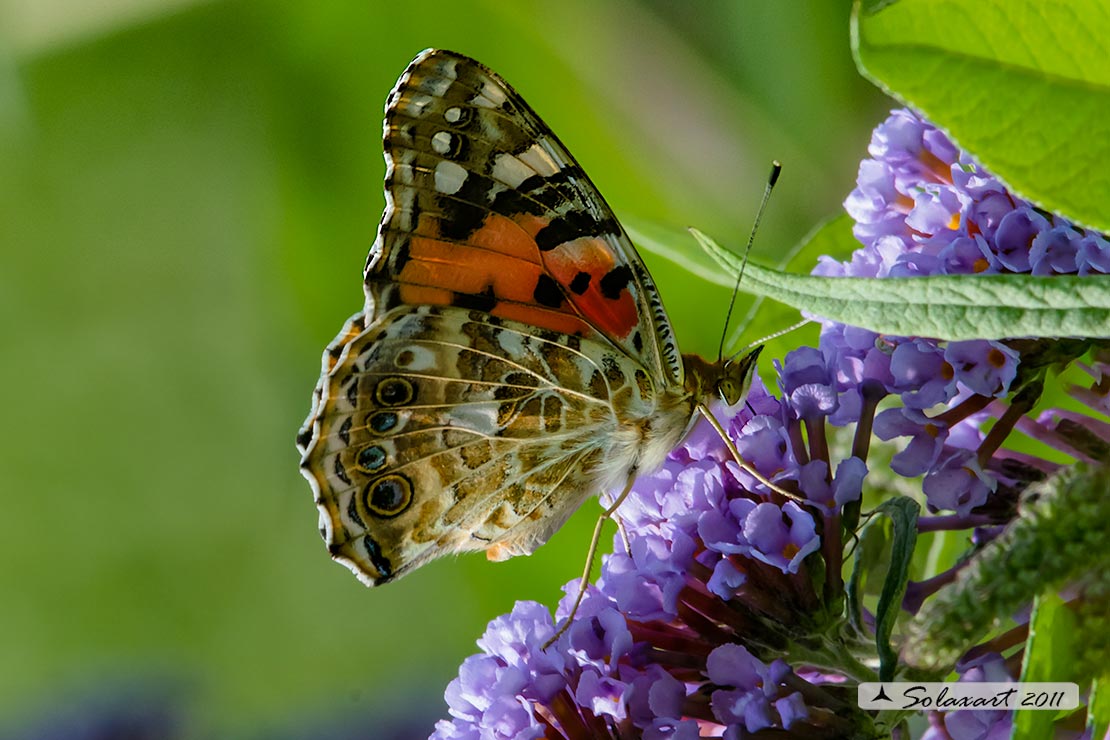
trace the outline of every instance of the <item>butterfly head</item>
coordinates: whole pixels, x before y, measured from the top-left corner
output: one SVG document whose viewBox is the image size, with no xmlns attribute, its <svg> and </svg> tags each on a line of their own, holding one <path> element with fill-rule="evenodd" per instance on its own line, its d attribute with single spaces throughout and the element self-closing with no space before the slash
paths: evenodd
<svg viewBox="0 0 1110 740">
<path fill-rule="evenodd" d="M 747 396 L 758 358 L 763 346 L 759 345 L 738 358 L 734 357 L 727 359 L 721 364 L 719 373 L 715 382 L 715 392 L 730 406 L 734 405 Z"/>
<path fill-rule="evenodd" d="M 743 400 L 748 392 L 762 346 L 762 344 L 743 354 L 714 362 L 710 362 L 695 354 L 683 354 L 685 374 L 685 388 L 687 395 L 698 403 L 707 402 L 716 397 L 721 399 L 731 406 Z"/>
</svg>

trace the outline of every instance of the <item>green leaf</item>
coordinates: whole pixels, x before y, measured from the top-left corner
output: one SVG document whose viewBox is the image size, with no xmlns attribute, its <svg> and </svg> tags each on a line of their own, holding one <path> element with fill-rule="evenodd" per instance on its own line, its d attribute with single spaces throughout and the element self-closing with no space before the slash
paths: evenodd
<svg viewBox="0 0 1110 740">
<path fill-rule="evenodd" d="M 846 608 L 848 621 L 858 634 L 867 634 L 862 618 L 863 600 L 865 595 L 874 595 L 878 589 L 873 584 L 886 577 L 889 563 L 888 553 L 892 536 L 890 518 L 872 515 L 857 532 L 852 569 L 846 587 Z"/>
<path fill-rule="evenodd" d="M 1090 736 L 1094 738 L 1104 737 L 1110 728 L 1110 677 L 1100 677 L 1093 682 L 1088 707 L 1088 727 L 1091 731 Z"/>
<path fill-rule="evenodd" d="M 815 266 L 819 256 L 828 256 L 840 261 L 850 260 L 853 253 L 863 246 L 852 232 L 854 220 L 846 214 L 840 214 L 820 224 L 804 237 L 791 256 L 782 267 L 788 269 L 807 272 Z"/>
<path fill-rule="evenodd" d="M 903 0 L 894 4 L 870 0 L 855 7 L 852 24 L 853 50 L 862 73 L 897 99 L 922 112 L 1017 193 L 1048 210 L 1063 213 L 1076 222 L 1105 231 L 1110 230 L 1110 62 L 1105 40 L 1110 37 L 1110 10 L 1104 0 L 1075 0 L 1047 3 L 1037 0 Z"/>
<path fill-rule="evenodd" d="M 876 645 L 880 662 L 879 681 L 892 681 L 898 661 L 897 653 L 890 646 L 890 638 L 896 621 L 901 611 L 901 604 L 905 592 L 917 537 L 916 523 L 920 510 L 919 504 L 908 497 L 901 496 L 887 500 L 875 509 L 875 514 L 889 517 L 893 527 L 893 534 L 889 565 L 876 610 Z"/>
<path fill-rule="evenodd" d="M 1076 625 L 1074 616 L 1057 594 L 1049 593 L 1038 597 L 1034 602 L 1020 682 L 1040 682 L 1073 680 L 1073 668 L 1077 659 L 1077 647 L 1075 643 Z M 1015 711 L 1012 740 L 1035 740 L 1053 736 L 1052 728 L 1056 715 L 1053 711 Z"/>
<path fill-rule="evenodd" d="M 680 231 L 643 219 L 632 217 L 622 217 L 622 222 L 631 239 L 637 247 L 667 259 L 691 273 L 711 283 L 731 288 L 735 283 L 736 277 L 735 273 L 722 268 L 721 263 L 710 256 L 705 249 L 699 248 L 699 243 L 689 231 Z"/>
<path fill-rule="evenodd" d="M 926 579 L 943 572 L 956 565 L 970 548 L 969 537 L 966 531 L 958 530 L 938 530 L 919 536 L 919 548 L 916 553 L 911 574 L 914 579 Z"/>
<path fill-rule="evenodd" d="M 728 269 L 723 269 L 720 263 L 703 249 L 690 230 L 677 230 L 643 219 L 621 217 L 626 229 L 638 249 L 663 257 L 710 283 L 732 289 L 736 282 L 736 273 Z M 761 296 L 749 307 L 742 319 L 733 321 L 734 329 L 727 338 L 726 349 L 749 345 L 758 341 L 764 345 L 763 359 L 769 363 L 771 358 L 781 358 L 797 346 L 817 343 L 816 325 L 807 326 L 799 332 L 791 331 L 768 340 L 759 338 L 770 332 L 779 332 L 798 322 L 799 317 L 790 307 L 780 303 L 766 303 Z M 787 259 L 795 263 L 800 260 L 797 247 Z M 847 256 L 851 252 L 831 251 L 829 253 Z M 825 246 L 831 249 L 833 245 L 826 242 Z M 799 247 L 809 243 L 808 238 Z M 856 241 L 854 249 L 861 246 Z"/>
<path fill-rule="evenodd" d="M 929 337 L 948 340 L 993 339 L 1028 336 L 1047 337 L 1110 337 L 1110 278 L 1102 276 L 950 275 L 914 278 L 831 278 L 791 274 L 747 263 L 741 288 L 747 292 L 768 297 L 810 313 L 883 334 Z M 735 276 L 740 259 L 699 232 L 693 232 L 704 249 Z M 843 229 L 841 221 L 833 221 L 828 228 Z"/>
<path fill-rule="evenodd" d="M 734 260 L 724 265 L 702 241 L 708 237 L 696 229 L 677 230 L 645 219 L 623 216 L 622 222 L 632 240 L 638 248 L 665 258 L 709 282 L 731 288 L 735 284 L 736 273 L 732 265 L 738 265 L 743 256 L 733 252 Z M 849 260 L 853 252 L 863 247 L 852 233 L 853 220 L 845 213 L 820 223 L 794 247 L 778 265 L 784 269 L 809 271 L 817 262 L 817 256 L 830 256 L 838 260 Z M 724 248 L 714 243 L 714 248 L 724 252 Z"/>
</svg>

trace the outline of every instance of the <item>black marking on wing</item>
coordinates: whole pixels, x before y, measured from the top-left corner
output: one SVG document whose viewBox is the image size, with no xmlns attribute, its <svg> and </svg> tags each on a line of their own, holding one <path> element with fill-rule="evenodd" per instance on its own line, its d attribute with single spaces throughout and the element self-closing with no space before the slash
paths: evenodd
<svg viewBox="0 0 1110 740">
<path fill-rule="evenodd" d="M 335 458 L 333 469 L 336 476 L 346 484 L 351 485 L 351 481 L 346 472 L 346 470 L 341 460 L 341 456 L 337 455 Z"/>
<path fill-rule="evenodd" d="M 439 221 L 440 233 L 447 238 L 464 242 L 484 224 L 488 211 L 487 207 L 466 200 L 459 197 L 438 196 L 436 202 L 444 215 Z M 462 187 L 466 189 L 466 181 Z"/>
<path fill-rule="evenodd" d="M 381 576 L 376 582 L 377 585 L 393 579 L 394 574 L 391 562 L 384 555 L 379 544 L 368 534 L 364 534 L 362 537 L 364 547 L 368 557 L 373 565 L 379 572 Z"/>
<path fill-rule="evenodd" d="M 455 293 L 452 299 L 452 305 L 462 308 L 488 313 L 497 305 L 498 300 L 494 294 L 492 284 L 481 293 L 473 294 Z"/>
<path fill-rule="evenodd" d="M 613 300 L 620 298 L 621 293 L 626 289 L 633 276 L 631 269 L 626 265 L 619 265 L 608 272 L 601 280 L 599 285 L 602 295 L 606 298 Z"/>
<path fill-rule="evenodd" d="M 549 251 L 565 243 L 583 237 L 598 236 L 615 233 L 619 233 L 619 226 L 613 218 L 607 218 L 599 221 L 590 213 L 583 211 L 572 211 L 553 220 L 536 234 L 535 241 L 541 251 Z"/>
<path fill-rule="evenodd" d="M 466 161 L 470 148 L 470 141 L 469 137 L 459 134 L 448 132 L 440 132 L 448 134 L 448 142 L 446 151 L 443 152 L 443 156 L 448 159 L 454 161 Z"/>
<path fill-rule="evenodd" d="M 533 295 L 534 299 L 541 305 L 552 308 L 558 308 L 565 302 L 565 297 L 559 285 L 555 280 L 545 273 L 540 273 Z"/>
<path fill-rule="evenodd" d="M 366 525 L 362 518 L 358 513 L 356 499 L 357 501 L 357 496 L 351 496 L 348 504 L 347 511 L 348 515 L 355 524 L 362 529 L 366 529 Z"/>
<path fill-rule="evenodd" d="M 583 295 L 589 286 L 591 281 L 591 274 L 583 271 L 578 273 L 569 285 L 570 290 L 577 295 Z"/>
<path fill-rule="evenodd" d="M 392 264 L 389 269 L 395 274 L 399 273 L 409 261 L 411 257 L 409 237 L 407 237 L 397 239 L 393 247 L 391 255 L 391 260 Z M 364 273 L 366 281 L 369 282 L 374 259 L 378 254 L 372 249 Z"/>
</svg>

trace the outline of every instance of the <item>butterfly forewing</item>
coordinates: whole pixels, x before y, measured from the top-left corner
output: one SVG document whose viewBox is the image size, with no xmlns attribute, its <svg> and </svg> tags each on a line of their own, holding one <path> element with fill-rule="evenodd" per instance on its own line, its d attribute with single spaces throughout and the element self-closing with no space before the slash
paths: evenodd
<svg viewBox="0 0 1110 740">
<path fill-rule="evenodd" d="M 385 127 L 388 206 L 366 270 L 368 307 L 386 311 L 397 303 L 451 305 L 472 308 L 579 337 L 598 332 L 655 375 L 681 387 L 683 374 L 672 331 L 654 284 L 624 232 L 598 192 L 569 153 L 518 94 L 496 74 L 471 59 L 447 51 L 429 51 L 418 56 L 401 77 L 387 104 Z"/>
</svg>

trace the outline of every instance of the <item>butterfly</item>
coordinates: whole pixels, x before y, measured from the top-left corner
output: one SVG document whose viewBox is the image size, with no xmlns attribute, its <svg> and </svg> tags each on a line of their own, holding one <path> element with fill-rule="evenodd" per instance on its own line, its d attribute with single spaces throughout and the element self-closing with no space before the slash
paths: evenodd
<svg viewBox="0 0 1110 740">
<path fill-rule="evenodd" d="M 481 550 L 493 561 L 531 553 L 549 538 L 590 495 L 619 488 L 625 496 L 638 475 L 656 469 L 692 426 L 697 411 L 718 394 L 732 405 L 745 396 L 760 348 L 731 361 L 681 354 L 657 288 L 623 228 L 580 166 L 534 111 L 501 77 L 471 58 L 445 50 L 425 50 L 412 61 L 387 99 L 384 126 L 386 208 L 364 271 L 365 304 L 325 350 L 312 410 L 297 438 L 303 473 L 311 484 L 320 513 L 320 530 L 331 554 L 370 586 L 388 582 L 439 556 Z"/>
</svg>

